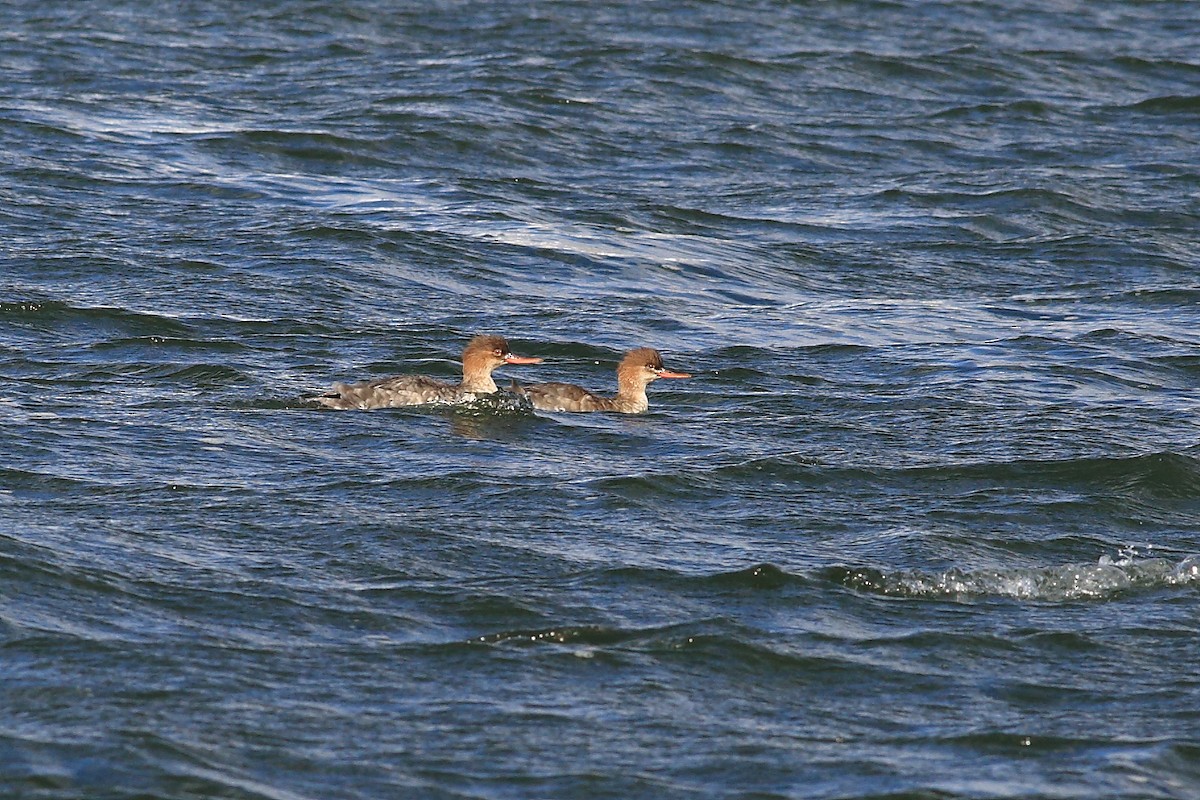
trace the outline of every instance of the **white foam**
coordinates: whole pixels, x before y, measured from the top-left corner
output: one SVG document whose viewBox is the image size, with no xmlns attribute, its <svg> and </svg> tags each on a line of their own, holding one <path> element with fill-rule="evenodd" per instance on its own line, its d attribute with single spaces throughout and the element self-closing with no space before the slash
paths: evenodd
<svg viewBox="0 0 1200 800">
<path fill-rule="evenodd" d="M 1108 598 L 1127 591 L 1200 584 L 1200 555 L 1190 556 L 1178 562 L 1162 557 L 1147 558 L 1125 555 L 1117 559 L 1105 555 L 1095 563 L 1068 564 L 1037 568 L 1019 568 L 1007 570 L 966 570 L 954 569 L 934 574 L 911 572 L 883 575 L 869 582 L 882 593 L 906 596 L 994 596 L 1025 600 L 1059 602 L 1064 601 Z"/>
</svg>

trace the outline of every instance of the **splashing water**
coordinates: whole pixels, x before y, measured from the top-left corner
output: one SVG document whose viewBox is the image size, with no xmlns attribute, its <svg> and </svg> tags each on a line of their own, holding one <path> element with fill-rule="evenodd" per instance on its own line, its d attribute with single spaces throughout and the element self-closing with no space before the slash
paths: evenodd
<svg viewBox="0 0 1200 800">
<path fill-rule="evenodd" d="M 842 581 L 852 588 L 886 595 L 909 597 L 1005 597 L 1014 599 L 1053 602 L 1112 598 L 1126 592 L 1178 586 L 1200 585 L 1200 555 L 1192 555 L 1178 562 L 1162 557 L 1138 558 L 1132 551 L 1123 551 L 1117 559 L 1104 555 L 1094 564 L 1068 564 L 1049 567 L 990 570 L 972 570 L 952 569 L 932 574 L 910 571 L 890 573 L 868 568 L 847 570 Z"/>
</svg>

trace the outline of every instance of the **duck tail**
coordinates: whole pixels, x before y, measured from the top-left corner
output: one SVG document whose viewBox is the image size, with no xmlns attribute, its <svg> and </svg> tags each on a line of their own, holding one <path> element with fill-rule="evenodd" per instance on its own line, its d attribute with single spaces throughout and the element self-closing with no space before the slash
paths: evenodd
<svg viewBox="0 0 1200 800">
<path fill-rule="evenodd" d="M 341 410 L 352 407 L 343 393 L 349 388 L 345 383 L 335 383 L 330 390 L 321 394 L 304 398 L 307 402 L 314 402 L 319 404 L 324 407 Z"/>
</svg>

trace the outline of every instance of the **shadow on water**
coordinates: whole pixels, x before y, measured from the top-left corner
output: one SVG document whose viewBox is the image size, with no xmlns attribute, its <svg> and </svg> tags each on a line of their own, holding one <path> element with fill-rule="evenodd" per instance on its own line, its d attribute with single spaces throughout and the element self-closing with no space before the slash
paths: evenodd
<svg viewBox="0 0 1200 800">
<path fill-rule="evenodd" d="M 527 435 L 532 428 L 539 424 L 537 418 L 531 413 L 485 414 L 456 411 L 443 412 L 449 423 L 451 431 L 462 438 L 476 440 L 506 441 L 517 440 Z"/>
</svg>

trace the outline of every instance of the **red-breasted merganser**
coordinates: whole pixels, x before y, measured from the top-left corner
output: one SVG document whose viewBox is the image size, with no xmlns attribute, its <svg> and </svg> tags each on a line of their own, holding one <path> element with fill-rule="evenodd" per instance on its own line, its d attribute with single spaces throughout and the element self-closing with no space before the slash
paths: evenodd
<svg viewBox="0 0 1200 800">
<path fill-rule="evenodd" d="M 498 388 L 491 375 L 494 369 L 505 364 L 539 364 L 544 359 L 518 356 L 511 353 L 507 342 L 503 337 L 495 335 L 478 335 L 470 340 L 462 355 L 463 379 L 458 385 L 445 383 L 425 376 L 405 375 L 351 384 L 335 383 L 329 393 L 312 399 L 329 408 L 341 410 L 359 409 L 363 410 L 429 404 L 444 404 L 469 402 L 479 396 L 497 392 Z"/>
<path fill-rule="evenodd" d="M 640 348 L 627 352 L 617 368 L 618 391 L 615 397 L 610 398 L 597 395 L 576 385 L 556 382 L 535 384 L 524 386 L 514 386 L 514 390 L 526 394 L 537 409 L 549 411 L 581 412 L 610 411 L 633 414 L 646 412 L 648 408 L 646 386 L 659 378 L 691 378 L 690 374 L 670 371 L 665 368 L 660 354 L 652 348 Z"/>
</svg>

